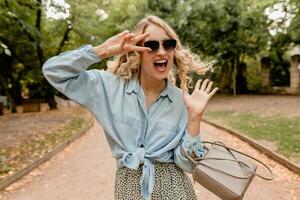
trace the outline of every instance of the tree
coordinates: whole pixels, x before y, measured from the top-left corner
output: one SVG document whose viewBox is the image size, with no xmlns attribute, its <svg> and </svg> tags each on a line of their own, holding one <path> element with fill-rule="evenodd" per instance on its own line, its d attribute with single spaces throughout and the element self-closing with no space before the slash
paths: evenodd
<svg viewBox="0 0 300 200">
<path fill-rule="evenodd" d="M 45 51 L 47 49 L 47 45 L 52 43 L 46 43 L 49 37 L 44 37 L 44 33 L 47 28 L 45 21 L 46 19 L 43 13 L 43 5 L 41 0 L 29 1 L 25 3 L 21 1 L 12 1 L 4 0 L 0 5 L 1 16 L 0 17 L 2 23 L 0 25 L 3 32 L 1 32 L 0 39 L 1 43 L 6 44 L 11 53 L 10 58 L 11 62 L 4 62 L 3 64 L 6 68 L 6 74 L 2 73 L 4 78 L 3 85 L 7 82 L 13 85 L 9 93 L 18 94 L 18 96 L 14 95 L 12 99 L 19 104 L 21 95 L 21 82 L 28 88 L 30 88 L 30 96 L 37 98 L 46 98 L 51 109 L 56 109 L 56 103 L 54 99 L 54 91 L 44 78 L 41 72 L 41 67 L 46 60 Z M 68 35 L 72 29 L 71 23 L 74 18 L 71 16 L 65 29 L 59 29 L 63 30 L 62 37 L 58 37 L 60 41 L 56 49 L 56 53 L 59 53 L 68 39 Z M 62 28 L 66 22 L 61 20 L 58 22 Z M 1 58 L 4 58 L 4 54 L 2 54 Z"/>
<path fill-rule="evenodd" d="M 270 31 L 269 39 L 268 52 L 271 63 L 270 73 L 271 83 L 274 86 L 290 86 L 290 74 L 289 69 L 290 65 L 288 60 L 285 56 L 287 51 L 294 45 L 300 42 L 299 31 L 297 28 L 299 28 L 300 17 L 299 6 L 300 5 L 298 1 L 290 0 L 288 1 L 279 1 L 275 2 L 265 9 L 270 13 L 276 12 L 281 14 L 274 19 L 269 19 L 269 33 Z"/>
<path fill-rule="evenodd" d="M 244 71 L 239 68 L 246 68 L 242 64 L 244 55 L 253 56 L 261 50 L 260 49 L 266 45 L 268 35 L 267 32 L 266 16 L 263 15 L 262 9 L 252 9 L 249 2 L 240 0 L 236 1 L 225 0 L 215 1 L 205 1 L 187 0 L 182 4 L 178 3 L 178 7 L 177 9 L 181 14 L 176 17 L 177 22 L 177 31 L 183 40 L 189 47 L 192 51 L 205 57 L 211 57 L 216 59 L 220 62 L 217 65 L 217 72 L 221 73 L 220 89 L 226 92 L 232 90 L 236 94 L 236 85 L 244 85 L 245 88 L 239 88 L 242 92 L 247 91 L 246 84 L 238 82 L 236 84 L 236 80 L 245 80 L 245 77 L 240 77 L 237 79 L 237 74 L 240 76 L 244 76 L 244 73 L 236 73 L 239 71 Z"/>
</svg>

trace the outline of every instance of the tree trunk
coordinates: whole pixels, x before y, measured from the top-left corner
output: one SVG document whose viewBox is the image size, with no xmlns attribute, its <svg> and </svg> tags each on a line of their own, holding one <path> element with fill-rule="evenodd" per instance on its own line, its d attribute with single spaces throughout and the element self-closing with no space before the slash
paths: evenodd
<svg viewBox="0 0 300 200">
<path fill-rule="evenodd" d="M 54 96 L 54 92 L 53 94 L 49 96 L 48 103 L 50 109 L 53 110 L 57 109 L 57 101 L 56 103 Z"/>
<path fill-rule="evenodd" d="M 233 95 L 236 96 L 236 84 L 237 70 L 238 62 L 238 58 L 239 57 L 235 56 L 234 55 L 232 63 L 233 69 L 232 79 L 233 83 Z"/>
<path fill-rule="evenodd" d="M 247 84 L 247 67 L 246 63 L 242 62 L 240 63 L 239 64 L 237 69 L 236 82 L 236 90 L 238 94 L 244 94 L 249 92 Z"/>
<path fill-rule="evenodd" d="M 230 92 L 228 90 L 229 74 L 228 67 L 227 68 L 226 66 L 222 68 L 221 80 L 220 85 L 220 89 L 222 93 L 226 93 Z"/>
<path fill-rule="evenodd" d="M 9 94 L 7 94 L 8 100 L 10 103 L 11 109 L 11 113 L 17 113 L 16 105 L 14 101 Z"/>
<path fill-rule="evenodd" d="M 268 93 L 271 89 L 270 75 L 271 61 L 270 57 L 262 57 L 260 61 L 261 69 L 261 83 L 262 85 L 261 92 L 266 93 Z"/>
<path fill-rule="evenodd" d="M 37 0 L 37 4 L 36 19 L 36 28 L 39 33 L 40 33 L 36 41 L 37 53 L 39 60 L 40 67 L 41 69 L 45 61 L 44 52 L 42 48 L 41 47 L 41 36 L 42 32 L 41 32 L 42 6 L 42 0 Z M 52 88 L 47 81 L 43 78 L 40 83 L 42 84 L 46 83 L 46 88 L 48 92 L 46 99 L 48 103 L 48 105 L 51 111 L 52 110 L 57 109 L 57 103 L 54 98 L 54 93 Z M 39 86 L 42 87 L 42 85 Z"/>
<path fill-rule="evenodd" d="M 61 54 L 62 49 L 65 44 L 65 42 L 69 40 L 69 34 L 73 28 L 73 23 L 75 19 L 75 15 L 72 16 L 70 22 L 71 20 L 70 25 L 68 22 L 67 27 L 67 29 L 65 31 L 62 39 L 57 50 L 57 54 L 56 52 L 57 56 L 60 52 Z"/>
<path fill-rule="evenodd" d="M 7 97 L 8 101 L 10 105 L 11 111 L 12 113 L 16 113 L 17 111 L 15 103 L 9 92 L 6 80 L 5 80 L 1 74 L 0 75 L 0 79 L 3 85 L 4 90 Z"/>
</svg>

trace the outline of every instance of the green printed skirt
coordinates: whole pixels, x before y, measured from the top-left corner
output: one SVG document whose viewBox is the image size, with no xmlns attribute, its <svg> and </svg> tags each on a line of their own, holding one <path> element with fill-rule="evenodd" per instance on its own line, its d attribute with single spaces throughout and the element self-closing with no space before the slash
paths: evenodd
<svg viewBox="0 0 300 200">
<path fill-rule="evenodd" d="M 155 183 L 152 195 L 152 200 L 196 200 L 197 198 L 192 184 L 190 180 L 183 170 L 178 167 L 175 163 L 154 163 L 155 171 Z M 141 197 L 140 179 L 142 172 L 141 168 L 137 170 L 130 169 L 126 167 L 122 167 L 116 171 L 115 186 L 115 200 L 143 200 L 142 195 Z"/>
</svg>

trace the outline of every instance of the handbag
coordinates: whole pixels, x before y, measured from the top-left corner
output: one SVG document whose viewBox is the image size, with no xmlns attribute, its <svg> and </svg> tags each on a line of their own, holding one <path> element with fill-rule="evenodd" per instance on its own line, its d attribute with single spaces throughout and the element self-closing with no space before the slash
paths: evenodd
<svg viewBox="0 0 300 200">
<path fill-rule="evenodd" d="M 192 174 L 194 180 L 213 193 L 223 200 L 241 200 L 253 179 L 255 175 L 261 178 L 269 181 L 273 179 L 273 174 L 270 168 L 265 164 L 259 160 L 251 156 L 227 146 L 223 143 L 219 141 L 211 142 L 207 141 L 203 141 L 204 147 L 206 151 L 205 155 L 199 158 L 199 157 L 194 158 L 187 153 L 182 147 L 181 149 L 182 153 L 193 163 L 194 167 Z M 270 173 L 270 177 L 265 177 L 261 175 L 256 172 L 257 166 L 253 160 L 254 160 L 262 164 Z"/>
</svg>

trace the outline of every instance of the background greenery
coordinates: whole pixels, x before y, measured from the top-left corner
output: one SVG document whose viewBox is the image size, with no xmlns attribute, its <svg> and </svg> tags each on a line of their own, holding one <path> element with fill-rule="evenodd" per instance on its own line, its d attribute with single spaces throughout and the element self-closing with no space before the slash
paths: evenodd
<svg viewBox="0 0 300 200">
<path fill-rule="evenodd" d="M 206 59 L 214 59 L 218 61 L 215 67 L 215 72 L 211 77 L 219 86 L 221 93 L 247 93 L 260 91 L 260 60 L 265 57 L 270 61 L 271 77 L 272 85 L 283 86 L 289 85 L 289 62 L 285 52 L 292 46 L 300 43 L 300 1 L 296 0 L 281 1 L 275 0 L 179 0 L 93 0 L 86 2 L 75 0 L 65 0 L 68 7 L 59 4 L 54 0 L 0 0 L 0 95 L 8 95 L 12 106 L 12 112 L 16 112 L 15 105 L 21 104 L 22 92 L 28 93 L 31 98 L 45 98 L 52 109 L 56 107 L 53 95 L 58 92 L 52 89 L 45 80 L 41 72 L 41 67 L 47 59 L 64 51 L 72 49 L 88 43 L 95 45 L 99 44 L 109 37 L 125 29 L 131 30 L 136 22 L 146 15 L 153 14 L 164 18 L 176 30 L 185 46 Z M 278 20 L 270 20 L 266 11 L 274 11 L 279 6 L 286 14 Z M 46 14 L 50 9 L 67 15 L 63 18 L 53 19 Z M 93 67 L 105 68 L 105 61 Z M 276 34 L 270 34 L 270 30 L 274 30 Z"/>
</svg>

